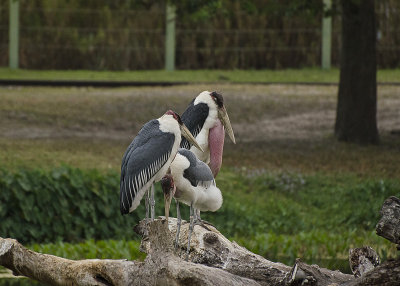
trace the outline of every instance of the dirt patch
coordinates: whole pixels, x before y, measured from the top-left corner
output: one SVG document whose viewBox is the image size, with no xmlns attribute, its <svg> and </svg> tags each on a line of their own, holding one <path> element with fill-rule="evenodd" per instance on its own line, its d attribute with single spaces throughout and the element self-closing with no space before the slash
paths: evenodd
<svg viewBox="0 0 400 286">
<path fill-rule="evenodd" d="M 333 132 L 335 114 L 337 90 L 335 86 L 266 85 L 238 85 L 226 84 L 213 86 L 203 85 L 179 86 L 175 87 L 102 89 L 98 88 L 36 88 L 0 89 L 0 105 L 2 110 L 0 130 L 1 137 L 12 138 L 32 138 L 93 137 L 119 140 L 132 137 L 147 120 L 158 117 L 170 108 L 182 112 L 193 97 L 203 90 L 217 90 L 223 93 L 233 126 L 239 142 L 267 141 L 272 139 L 299 140 L 324 138 Z M 400 127 L 400 86 L 381 86 L 379 90 L 378 111 L 378 121 L 380 132 L 387 133 Z"/>
</svg>

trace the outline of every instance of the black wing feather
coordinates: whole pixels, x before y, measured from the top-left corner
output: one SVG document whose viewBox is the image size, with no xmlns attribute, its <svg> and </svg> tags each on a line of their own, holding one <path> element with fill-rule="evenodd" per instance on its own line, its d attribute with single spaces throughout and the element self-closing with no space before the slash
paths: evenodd
<svg viewBox="0 0 400 286">
<path fill-rule="evenodd" d="M 209 106 L 205 103 L 199 103 L 195 105 L 194 104 L 195 99 L 193 99 L 181 117 L 182 121 L 186 126 L 195 138 L 200 132 L 209 113 Z M 191 145 L 187 139 L 182 136 L 180 146 L 181 148 L 190 149 Z"/>
<path fill-rule="evenodd" d="M 163 132 L 159 129 L 159 124 L 158 120 L 152 120 L 144 125 L 127 149 L 123 157 L 121 166 L 120 189 L 120 209 L 122 214 L 127 214 L 133 205 L 138 205 L 146 190 L 142 190 L 143 186 L 158 172 L 167 161 L 170 156 L 175 138 L 175 134 Z"/>
<path fill-rule="evenodd" d="M 215 185 L 215 181 L 211 170 L 208 165 L 198 159 L 191 151 L 186 149 L 180 148 L 178 151 L 179 153 L 187 158 L 190 164 L 188 168 L 184 170 L 184 175 L 183 173 L 184 178 L 190 181 L 191 185 L 194 186 L 202 185 L 207 187 L 211 185 Z"/>
</svg>

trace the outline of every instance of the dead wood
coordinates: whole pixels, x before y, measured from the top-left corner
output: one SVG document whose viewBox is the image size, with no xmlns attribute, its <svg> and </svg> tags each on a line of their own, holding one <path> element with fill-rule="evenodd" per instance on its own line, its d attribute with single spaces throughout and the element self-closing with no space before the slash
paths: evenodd
<svg viewBox="0 0 400 286">
<path fill-rule="evenodd" d="M 396 244 L 400 244 L 400 199 L 396 197 L 391 196 L 384 202 L 380 212 L 381 216 L 382 216 L 378 223 L 376 227 L 376 232 L 378 235 L 383 237 Z"/>
<path fill-rule="evenodd" d="M 343 286 L 375 286 L 379 285 L 390 286 L 396 286 L 400 285 L 400 260 L 391 260 L 383 263 L 355 280 L 351 281 L 347 283 L 343 284 Z"/>
<path fill-rule="evenodd" d="M 192 239 L 189 261 L 184 261 L 187 241 L 188 224 L 183 222 L 178 251 L 174 249 L 173 245 L 176 229 L 176 219 L 171 218 L 168 224 L 162 218 L 149 223 L 142 221 L 134 228 L 139 234 L 145 235 L 142 240 L 142 248 L 147 254 L 145 261 L 111 260 L 100 260 L 96 259 L 75 261 L 45 254 L 37 253 L 25 248 L 15 240 L 0 238 L 0 264 L 12 270 L 15 275 L 23 275 L 50 285 L 214 285 L 328 285 L 339 284 L 345 281 L 351 281 L 354 277 L 339 272 L 308 265 L 298 260 L 293 268 L 280 263 L 271 262 L 226 239 L 218 230 L 211 226 L 207 230 L 200 226 L 195 226 Z"/>
<path fill-rule="evenodd" d="M 365 247 L 350 249 L 349 254 L 349 261 L 350 267 L 355 277 L 359 277 L 372 270 L 380 264 L 380 259 L 378 255 L 375 250 L 368 246 Z"/>
</svg>

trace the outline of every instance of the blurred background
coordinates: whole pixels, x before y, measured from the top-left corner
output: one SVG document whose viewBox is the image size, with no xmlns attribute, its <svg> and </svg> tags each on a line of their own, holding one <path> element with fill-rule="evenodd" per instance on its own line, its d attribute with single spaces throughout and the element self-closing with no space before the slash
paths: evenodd
<svg viewBox="0 0 400 286">
<path fill-rule="evenodd" d="M 145 255 L 139 252 L 140 238 L 131 229 L 146 215 L 143 205 L 130 215 L 122 217 L 119 212 L 119 176 L 121 160 L 126 148 L 145 122 L 161 116 L 168 108 L 182 113 L 192 99 L 204 90 L 216 90 L 223 94 L 237 141 L 236 146 L 226 139 L 222 169 L 216 180 L 224 196 L 224 204 L 218 212 L 202 215 L 226 236 L 267 259 L 292 265 L 298 256 L 307 262 L 349 273 L 348 252 L 350 248 L 371 245 L 384 260 L 397 257 L 396 247 L 374 233 L 381 205 L 387 197 L 400 194 L 400 2 L 395 0 L 376 1 L 372 0 L 351 1 L 356 9 L 347 10 L 346 1 L 314 0 L 280 1 L 276 0 L 206 1 L 99 0 L 95 1 L 67 0 L 0 0 L 0 237 L 13 237 L 31 249 L 72 259 L 95 258 L 145 259 Z M 354 126 L 346 133 L 346 124 L 341 125 L 342 111 L 341 94 L 355 86 L 361 95 L 349 109 L 350 113 L 359 114 L 358 123 L 372 122 L 362 134 Z M 27 285 L 33 283 L 24 279 L 12 279 L 10 273 L 0 267 L 0 285 Z M 161 188 L 156 185 L 156 215 L 163 215 Z M 361 44 L 348 49 L 349 33 Z M 350 54 L 359 65 L 359 72 L 348 64 Z M 371 113 L 362 113 L 364 103 L 371 107 Z M 366 96 L 370 91 L 376 100 L 368 103 Z M 361 21 L 363 11 L 371 12 L 366 21 Z M 183 208 L 183 218 L 189 218 L 188 208 Z M 367 37 L 366 22 L 373 37 Z M 358 94 L 353 90 L 346 95 Z M 360 33 L 354 23 L 362 28 Z"/>
<path fill-rule="evenodd" d="M 68 0 L 31 1 L 19 0 L 19 67 L 26 69 L 71 69 L 116 70 L 164 69 L 165 43 L 170 35 L 166 35 L 166 19 L 167 9 L 165 1 L 142 0 L 90 1 Z M 171 19 L 175 22 L 176 59 L 175 64 L 177 69 L 272 69 L 314 67 L 321 64 L 322 17 L 325 13 L 323 0 L 299 1 L 206 1 L 175 1 Z M 377 49 L 378 67 L 383 68 L 397 68 L 400 63 L 400 34 L 397 28 L 400 24 L 400 3 L 395 0 L 384 0 L 376 3 Z M 10 0 L 0 0 L 0 8 L 0 66 L 8 66 L 9 12 Z M 332 17 L 331 31 L 324 31 L 331 34 L 331 61 L 336 68 L 339 64 L 341 37 L 341 22 L 338 5 L 335 1 L 330 4 Z"/>
</svg>

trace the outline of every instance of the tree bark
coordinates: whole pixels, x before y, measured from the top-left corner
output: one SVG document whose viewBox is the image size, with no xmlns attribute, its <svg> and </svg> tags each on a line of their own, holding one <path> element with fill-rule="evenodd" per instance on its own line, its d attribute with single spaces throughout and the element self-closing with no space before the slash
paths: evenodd
<svg viewBox="0 0 400 286">
<path fill-rule="evenodd" d="M 293 268 L 283 264 L 269 261 L 226 239 L 219 231 L 212 227 L 207 230 L 200 226 L 195 226 L 192 237 L 189 260 L 185 262 L 188 227 L 188 222 L 182 225 L 178 251 L 174 250 L 173 243 L 176 232 L 176 219 L 170 218 L 168 225 L 164 219 L 159 219 L 147 224 L 143 221 L 134 229 L 143 236 L 141 248 L 148 254 L 144 262 L 121 260 L 86 260 L 74 261 L 50 255 L 37 253 L 27 249 L 13 239 L 0 239 L 0 264 L 10 269 L 17 275 L 23 275 L 50 285 L 181 285 L 275 285 L 279 286 L 288 285 L 325 285 L 340 284 L 354 280 L 354 276 L 321 268 L 314 265 L 310 266 L 298 260 Z"/>
<path fill-rule="evenodd" d="M 375 13 L 375 0 L 341 0 L 342 14 L 342 42 L 340 66 L 340 79 L 335 128 L 335 134 L 338 140 L 363 144 L 377 144 L 379 140 L 376 117 L 377 103 L 376 72 L 376 36 Z"/>
<path fill-rule="evenodd" d="M 376 227 L 376 232 L 379 236 L 383 237 L 396 244 L 400 245 L 400 199 L 396 197 L 392 196 L 385 200 L 385 201 L 380 212 L 381 216 L 382 216 Z"/>
<path fill-rule="evenodd" d="M 366 273 L 372 270 L 380 264 L 380 259 L 378 255 L 375 250 L 368 246 L 365 246 L 360 248 L 350 249 L 349 254 L 349 261 L 350 267 L 355 277 L 360 277 Z"/>
<path fill-rule="evenodd" d="M 400 259 L 397 260 L 387 261 L 381 265 L 376 267 L 371 271 L 367 272 L 363 275 L 355 280 L 344 283 L 342 286 L 375 286 L 379 285 L 390 286 L 398 286 L 400 279 Z"/>
</svg>

